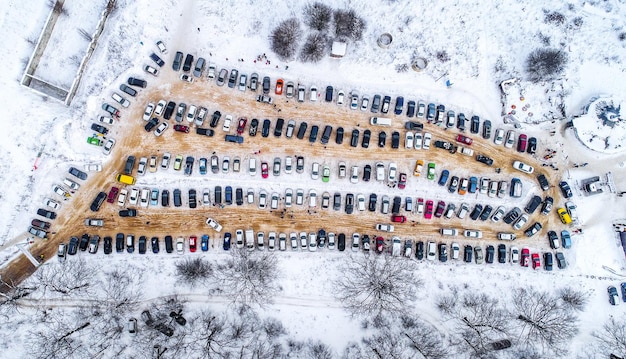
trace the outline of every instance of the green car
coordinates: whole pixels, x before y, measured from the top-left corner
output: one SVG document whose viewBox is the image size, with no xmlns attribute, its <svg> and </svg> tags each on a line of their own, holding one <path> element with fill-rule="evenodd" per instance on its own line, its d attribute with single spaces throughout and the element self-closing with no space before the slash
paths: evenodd
<svg viewBox="0 0 626 359">
<path fill-rule="evenodd" d="M 88 143 L 92 145 L 101 146 L 103 145 L 103 141 L 96 137 L 88 137 L 87 140 Z"/>
<path fill-rule="evenodd" d="M 324 165 L 323 170 L 323 174 L 322 181 L 325 182 L 329 182 L 330 172 L 330 168 L 328 165 Z"/>
<path fill-rule="evenodd" d="M 429 180 L 433 180 L 435 177 L 435 163 L 432 163 L 432 162 L 428 164 L 427 177 Z"/>
</svg>

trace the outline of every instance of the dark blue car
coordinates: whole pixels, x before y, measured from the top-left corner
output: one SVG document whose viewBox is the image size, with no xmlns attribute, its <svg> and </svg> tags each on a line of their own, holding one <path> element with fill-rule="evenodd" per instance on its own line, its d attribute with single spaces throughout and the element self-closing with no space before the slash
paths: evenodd
<svg viewBox="0 0 626 359">
<path fill-rule="evenodd" d="M 439 179 L 438 184 L 442 186 L 445 186 L 448 180 L 449 175 L 449 171 L 447 170 L 443 170 Z"/>
<path fill-rule="evenodd" d="M 404 99 L 401 95 L 396 98 L 394 114 L 398 115 L 402 114 L 403 110 Z"/>
<path fill-rule="evenodd" d="M 223 244 L 223 249 L 225 250 L 229 250 L 231 245 L 231 234 L 230 232 L 226 232 L 224 235 Z"/>
</svg>

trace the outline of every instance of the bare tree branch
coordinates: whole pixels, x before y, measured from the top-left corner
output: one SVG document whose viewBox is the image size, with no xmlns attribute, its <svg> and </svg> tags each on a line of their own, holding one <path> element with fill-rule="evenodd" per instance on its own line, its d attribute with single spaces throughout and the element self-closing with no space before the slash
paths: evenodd
<svg viewBox="0 0 626 359">
<path fill-rule="evenodd" d="M 626 316 L 622 316 L 619 320 L 612 316 L 604 324 L 601 330 L 595 331 L 591 334 L 596 340 L 594 344 L 597 354 L 602 354 L 605 359 L 611 354 L 621 358 L 626 358 Z"/>
</svg>

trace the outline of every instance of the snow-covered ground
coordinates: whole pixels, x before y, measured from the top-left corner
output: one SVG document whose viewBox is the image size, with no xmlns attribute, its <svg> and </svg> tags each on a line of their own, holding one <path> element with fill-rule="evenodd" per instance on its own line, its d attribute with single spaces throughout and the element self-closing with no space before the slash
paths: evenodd
<svg viewBox="0 0 626 359">
<path fill-rule="evenodd" d="M 574 1 L 557 3 L 545 8 L 544 2 L 479 1 L 417 2 L 408 0 L 355 2 L 324 2 L 335 8 L 351 8 L 368 23 L 362 41 L 349 44 L 347 56 L 340 60 L 326 59 L 317 64 L 281 61 L 271 52 L 268 39 L 271 30 L 284 19 L 301 16 L 305 2 L 278 0 L 268 6 L 266 2 L 169 0 L 160 2 L 120 0 L 110 18 L 71 107 L 66 107 L 18 85 L 48 11 L 47 1 L 7 1 L 0 15 L 0 37 L 11 43 L 0 56 L 4 69 L 0 74 L 3 90 L 5 140 L 0 142 L 0 182 L 5 183 L 0 192 L 0 240 L 3 264 L 16 253 L 15 244 L 25 243 L 28 224 L 55 182 L 60 182 L 68 166 L 106 162 L 99 149 L 85 143 L 90 124 L 100 113 L 100 105 L 110 91 L 130 75 L 148 76 L 141 70 L 157 40 L 163 40 L 170 50 L 200 54 L 219 66 L 259 71 L 272 77 L 284 76 L 320 86 L 327 83 L 368 93 L 410 96 L 490 119 L 498 128 L 502 122 L 499 82 L 514 77 L 521 77 L 524 100 L 534 114 L 530 121 L 522 121 L 522 130 L 541 139 L 539 148 L 559 148 L 555 162 L 573 187 L 583 179 L 611 172 L 617 192 L 626 191 L 626 153 L 603 154 L 587 149 L 570 130 L 562 129 L 566 120 L 553 123 L 550 111 L 562 100 L 568 119 L 579 114 L 590 99 L 601 94 L 620 95 L 626 92 L 626 77 L 622 71 L 626 57 L 623 21 L 626 11 L 621 1 Z M 626 275 L 626 261 L 612 224 L 626 223 L 625 198 L 609 192 L 587 197 L 574 187 L 583 235 L 573 236 L 573 248 L 565 251 L 570 267 L 550 273 L 507 265 L 468 265 L 451 261 L 418 263 L 417 276 L 425 282 L 414 302 L 407 303 L 407 310 L 435 326 L 449 339 L 453 328 L 443 320 L 435 305 L 440 296 L 454 291 L 483 292 L 509 304 L 519 288 L 533 286 L 550 292 L 569 285 L 589 294 L 589 302 L 580 316 L 580 332 L 568 345 L 567 357 L 590 357 L 585 350 L 594 340 L 591 335 L 611 316 L 624 319 L 625 303 L 613 308 L 607 303 L 606 286 L 618 286 L 624 279 L 606 268 Z M 351 319 L 331 293 L 332 281 L 343 274 L 336 269 L 348 254 L 323 251 L 315 253 L 277 253 L 280 271 L 276 274 L 281 290 L 273 303 L 260 311 L 262 317 L 275 317 L 282 321 L 290 337 L 300 341 L 319 340 L 328 345 L 338 357 L 349 341 L 359 342 L 367 333 L 359 319 Z M 137 317 L 153 298 L 179 294 L 191 297 L 205 293 L 174 282 L 174 261 L 164 255 L 110 256 L 99 254 L 86 258 L 97 267 L 134 267 L 142 274 L 143 304 L 126 314 Z M 12 313 L 0 330 L 4 339 L 1 356 L 9 358 L 27 357 L 33 331 L 50 329 L 36 318 L 46 300 Z M 567 52 L 570 61 L 560 81 L 564 90 L 547 91 L 553 84 L 531 84 L 525 81 L 525 59 L 532 50 L 544 47 L 557 48 Z M 207 308 L 228 314 L 232 311 L 218 295 L 189 301 L 185 313 Z M 395 71 L 398 65 L 409 64 L 414 55 L 427 58 L 430 66 L 421 73 Z M 83 50 L 87 42 L 70 40 L 78 35 L 72 33 L 53 53 L 76 54 Z M 65 83 L 67 68 L 60 62 L 46 62 L 46 71 Z M 388 50 L 377 47 L 376 38 L 386 31 L 395 38 Z M 211 250 L 205 257 L 217 261 L 227 259 L 227 254 Z M 131 348 L 122 353 L 122 357 L 149 357 L 149 353 L 134 353 Z M 545 21 L 547 13 L 562 13 L 563 21 Z M 65 21 L 96 17 L 70 12 Z M 266 54 L 271 64 L 252 62 L 261 54 Z M 437 61 L 436 53 L 446 51 L 449 61 Z M 75 315 L 71 306 L 54 309 Z M 77 24 L 75 28 L 93 29 L 93 25 Z M 577 163 L 590 163 L 586 168 L 574 168 Z M 124 332 L 121 342 L 133 343 Z M 104 357 L 116 357 L 116 353 L 104 351 Z M 59 266 L 54 260 L 45 266 Z M 514 356 L 509 351 L 501 357 Z"/>
</svg>

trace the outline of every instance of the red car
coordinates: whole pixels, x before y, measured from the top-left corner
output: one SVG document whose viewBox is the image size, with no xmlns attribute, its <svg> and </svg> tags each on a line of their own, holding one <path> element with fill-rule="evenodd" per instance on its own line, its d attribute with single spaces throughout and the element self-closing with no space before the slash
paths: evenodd
<svg viewBox="0 0 626 359">
<path fill-rule="evenodd" d="M 401 173 L 399 176 L 398 187 L 400 189 L 404 189 L 406 186 L 407 176 L 405 173 Z"/>
<path fill-rule="evenodd" d="M 119 192 L 119 189 L 116 187 L 112 187 L 108 195 L 107 200 L 108 203 L 114 203 L 115 199 L 116 199 Z"/>
<path fill-rule="evenodd" d="M 424 216 L 426 219 L 430 219 L 432 218 L 433 210 L 433 202 L 432 200 L 428 200 L 426 203 L 426 207 L 425 211 Z"/>
<path fill-rule="evenodd" d="M 532 261 L 533 269 L 535 269 L 541 266 L 540 261 L 540 259 L 539 254 L 535 253 L 533 253 L 532 256 Z"/>
<path fill-rule="evenodd" d="M 239 120 L 237 129 L 237 133 L 240 135 L 243 133 L 247 122 L 247 118 L 243 117 L 242 116 Z"/>
<path fill-rule="evenodd" d="M 262 162 L 261 164 L 262 178 L 268 178 L 268 168 L 269 168 L 267 163 L 266 162 Z"/>
<path fill-rule="evenodd" d="M 522 153 L 526 151 L 527 145 L 527 136 L 524 134 L 520 134 L 518 140 L 517 147 L 517 151 Z"/>
<path fill-rule="evenodd" d="M 435 213 L 435 217 L 439 218 L 442 216 L 446 206 L 445 202 L 440 200 L 438 203 Z"/>
<path fill-rule="evenodd" d="M 469 145 L 471 145 L 473 142 L 474 141 L 470 138 L 460 134 L 458 135 L 457 136 L 456 141 L 459 142 Z"/>
<path fill-rule="evenodd" d="M 275 92 L 276 95 L 282 95 L 284 82 L 282 79 L 278 79 L 276 83 Z"/>
<path fill-rule="evenodd" d="M 397 223 L 405 223 L 406 221 L 406 217 L 401 215 L 392 215 L 391 217 L 391 221 Z"/>
<path fill-rule="evenodd" d="M 191 236 L 189 239 L 189 248 L 191 252 L 196 252 L 197 246 L 197 237 L 195 236 Z"/>
<path fill-rule="evenodd" d="M 528 248 L 523 248 L 521 254 L 521 260 L 520 262 L 522 267 L 527 267 L 529 266 L 530 258 L 530 253 Z"/>
<path fill-rule="evenodd" d="M 382 253 L 384 249 L 384 241 L 383 237 L 379 237 L 381 236 L 377 237 L 376 238 L 376 250 L 378 253 Z"/>
<path fill-rule="evenodd" d="M 174 130 L 180 132 L 189 133 L 189 127 L 184 125 L 175 125 L 174 128 Z"/>
</svg>

